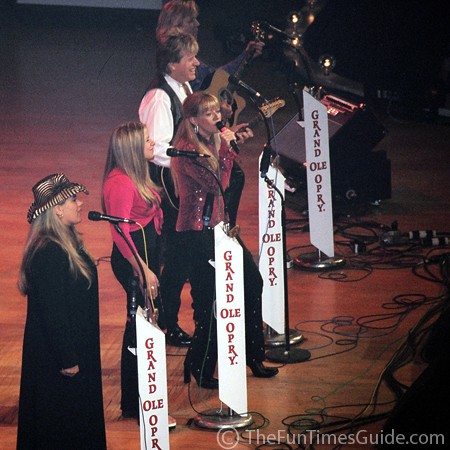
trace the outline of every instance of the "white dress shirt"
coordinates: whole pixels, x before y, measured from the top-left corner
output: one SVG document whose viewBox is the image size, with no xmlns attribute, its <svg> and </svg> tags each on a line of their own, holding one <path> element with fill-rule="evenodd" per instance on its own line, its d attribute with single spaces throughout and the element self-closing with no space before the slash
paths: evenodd
<svg viewBox="0 0 450 450">
<path fill-rule="evenodd" d="M 174 126 L 170 98 L 166 92 L 159 88 L 148 91 L 142 100 L 139 109 L 139 117 L 141 122 L 147 126 L 149 136 L 155 143 L 153 163 L 163 167 L 170 167 L 170 163 L 171 157 L 167 156 L 166 151 L 170 146 L 169 144 L 173 137 L 174 131 Z M 174 91 L 182 104 L 187 96 L 185 89 L 183 85 L 165 73 L 164 77 L 168 84 Z M 190 93 L 192 91 L 189 86 Z"/>
</svg>

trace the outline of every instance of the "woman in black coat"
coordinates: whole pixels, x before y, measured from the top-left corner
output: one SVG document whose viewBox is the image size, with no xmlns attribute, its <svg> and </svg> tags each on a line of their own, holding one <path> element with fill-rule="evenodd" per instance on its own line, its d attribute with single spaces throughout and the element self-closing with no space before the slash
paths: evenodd
<svg viewBox="0 0 450 450">
<path fill-rule="evenodd" d="M 87 193 L 87 189 L 82 185 L 70 182 L 63 174 L 53 174 L 38 182 L 33 188 L 35 199 L 28 213 L 28 220 L 31 224 L 23 258 L 19 281 L 19 288 L 22 294 L 28 296 L 27 316 L 24 335 L 18 423 L 17 449 L 31 450 L 106 449 L 106 442 L 102 390 L 99 327 L 99 304 L 97 270 L 75 227 L 81 220 L 80 212 L 82 203 L 76 196 L 81 192 Z"/>
</svg>

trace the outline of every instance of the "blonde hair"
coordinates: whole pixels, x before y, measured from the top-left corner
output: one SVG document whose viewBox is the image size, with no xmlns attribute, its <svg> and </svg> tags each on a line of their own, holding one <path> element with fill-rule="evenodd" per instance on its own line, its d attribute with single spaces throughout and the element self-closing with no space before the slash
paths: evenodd
<svg viewBox="0 0 450 450">
<path fill-rule="evenodd" d="M 49 242 L 56 242 L 66 254 L 68 258 L 70 272 L 76 280 L 79 274 L 84 277 L 91 285 L 93 278 L 93 274 L 90 266 L 80 254 L 81 249 L 92 259 L 85 249 L 80 235 L 77 231 L 74 225 L 70 226 L 64 225 L 56 215 L 55 206 L 41 213 L 32 223 L 27 238 L 23 257 L 19 274 L 18 287 L 22 295 L 27 295 L 29 287 L 29 279 L 31 263 L 35 254 Z"/>
<path fill-rule="evenodd" d="M 185 20 L 193 20 L 197 18 L 198 14 L 198 8 L 194 0 L 171 0 L 164 5 L 160 12 L 158 19 L 156 30 L 156 39 L 161 44 L 165 44 L 168 35 L 173 33 L 182 31 L 182 25 Z"/>
<path fill-rule="evenodd" d="M 143 200 L 150 205 L 155 204 L 159 207 L 160 203 L 159 197 L 154 193 L 159 191 L 160 189 L 150 178 L 148 162 L 144 158 L 145 135 L 143 130 L 147 127 L 141 122 L 128 122 L 117 127 L 111 135 L 103 179 L 103 185 L 113 169 L 118 168 L 132 180 Z M 102 205 L 105 212 L 105 207 L 104 200 L 102 197 Z"/>
<path fill-rule="evenodd" d="M 218 171 L 218 154 L 221 143 L 220 137 L 217 132 L 212 136 L 214 151 L 211 151 L 210 147 L 198 135 L 195 131 L 193 126 L 189 119 L 193 117 L 197 117 L 211 110 L 219 109 L 219 103 L 216 97 L 203 91 L 197 91 L 187 97 L 183 104 L 183 119 L 180 124 L 174 140 L 174 146 L 189 144 L 200 153 L 205 153 L 211 157 L 206 159 L 208 163 L 214 171 Z"/>
</svg>

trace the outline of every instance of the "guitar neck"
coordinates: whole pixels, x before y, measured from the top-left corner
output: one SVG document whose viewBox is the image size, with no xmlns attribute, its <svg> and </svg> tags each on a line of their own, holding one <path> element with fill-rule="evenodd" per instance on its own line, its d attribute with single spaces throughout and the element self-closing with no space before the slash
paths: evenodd
<svg viewBox="0 0 450 450">
<path fill-rule="evenodd" d="M 250 121 L 248 127 L 252 129 L 258 125 L 262 120 L 262 119 L 261 115 L 257 114 L 259 115 L 255 115 Z"/>
<path fill-rule="evenodd" d="M 237 132 L 243 132 L 247 128 L 253 129 L 254 128 L 262 121 L 262 117 L 259 115 L 255 115 L 248 123 L 248 125 L 239 129 Z"/>
<path fill-rule="evenodd" d="M 275 112 L 280 108 L 285 107 L 285 101 L 282 99 L 276 98 L 260 107 L 260 113 L 256 115 L 250 120 L 248 124 L 246 128 L 241 128 L 238 132 L 243 131 L 247 128 L 253 128 L 261 122 L 264 118 L 268 118 L 272 117 Z"/>
<path fill-rule="evenodd" d="M 234 78 L 240 79 L 245 69 L 252 61 L 254 52 L 253 52 L 246 54 L 246 55 L 238 65 L 236 69 L 233 74 Z M 231 92 L 235 91 L 237 87 L 229 83 L 228 88 Z M 258 40 L 258 37 L 256 37 L 256 40 Z"/>
<path fill-rule="evenodd" d="M 245 68 L 251 63 L 253 56 L 252 54 L 247 54 L 239 64 L 233 75 L 234 75 L 235 78 L 240 79 L 243 73 Z"/>
</svg>

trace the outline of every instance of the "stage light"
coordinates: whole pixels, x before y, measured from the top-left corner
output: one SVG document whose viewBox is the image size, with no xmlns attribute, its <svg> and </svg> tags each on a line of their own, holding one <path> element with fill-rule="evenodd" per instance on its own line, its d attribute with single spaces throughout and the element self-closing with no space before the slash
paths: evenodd
<svg viewBox="0 0 450 450">
<path fill-rule="evenodd" d="M 300 37 L 299 36 L 295 36 L 291 41 L 291 44 L 294 48 L 298 47 L 301 43 Z"/>
<path fill-rule="evenodd" d="M 333 70 L 336 64 L 335 58 L 333 56 L 329 55 L 322 55 L 319 59 L 319 64 L 324 74 L 325 75 L 329 75 Z"/>
<path fill-rule="evenodd" d="M 294 26 L 295 27 L 298 23 L 300 19 L 300 13 L 296 11 L 294 11 L 289 14 L 289 20 Z"/>
</svg>

